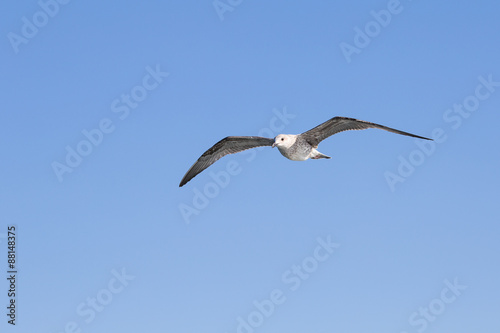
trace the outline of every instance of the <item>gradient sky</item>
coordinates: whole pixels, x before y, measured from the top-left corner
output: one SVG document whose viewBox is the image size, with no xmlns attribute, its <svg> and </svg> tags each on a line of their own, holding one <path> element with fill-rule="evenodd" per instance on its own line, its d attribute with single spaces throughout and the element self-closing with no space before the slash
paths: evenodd
<svg viewBox="0 0 500 333">
<path fill-rule="evenodd" d="M 499 332 L 500 231 L 499 196 L 500 84 L 499 3 L 495 1 L 309 1 L 243 1 L 113 2 L 45 0 L 1 3 L 1 126 L 0 268 L 7 276 L 7 226 L 17 225 L 16 329 L 7 323 L 8 281 L 1 283 L 2 332 L 202 332 L 206 333 L 325 332 Z M 333 159 L 293 163 L 269 147 L 225 157 L 180 189 L 179 181 L 197 158 L 217 141 L 228 135 L 271 135 L 304 132 L 334 116 L 353 117 L 436 139 L 432 144 L 378 130 L 344 132 L 322 142 L 319 150 Z"/>
</svg>

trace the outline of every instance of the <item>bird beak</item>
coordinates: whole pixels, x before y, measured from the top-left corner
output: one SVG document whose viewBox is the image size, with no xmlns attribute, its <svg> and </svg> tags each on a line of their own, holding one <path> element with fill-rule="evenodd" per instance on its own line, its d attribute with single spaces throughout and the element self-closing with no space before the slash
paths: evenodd
<svg viewBox="0 0 500 333">
<path fill-rule="evenodd" d="M 273 149 L 276 145 L 276 143 L 273 143 L 272 146 Z"/>
</svg>

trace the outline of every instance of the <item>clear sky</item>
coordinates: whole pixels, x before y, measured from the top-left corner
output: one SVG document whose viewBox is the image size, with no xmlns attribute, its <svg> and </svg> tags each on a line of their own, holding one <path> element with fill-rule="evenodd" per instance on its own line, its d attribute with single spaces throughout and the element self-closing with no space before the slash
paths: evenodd
<svg viewBox="0 0 500 333">
<path fill-rule="evenodd" d="M 258 2 L 241 0 L 156 2 L 32 0 L 19 2 L 5 1 L 0 6 L 1 97 L 0 268 L 8 278 L 7 227 L 16 226 L 15 298 L 8 296 L 9 280 L 0 283 L 1 332 L 202 332 L 206 333 L 325 332 L 499 332 L 500 224 L 499 204 L 500 78 L 500 4 L 496 1 L 281 1 Z M 180 189 L 179 180 L 202 153 L 225 136 L 301 133 L 336 115 L 362 119 L 436 139 L 431 143 L 374 129 L 341 133 L 321 142 L 319 150 L 333 159 L 301 162 L 287 160 L 271 147 L 225 157 Z M 7 321 L 11 298 L 15 303 L 15 329 Z"/>
</svg>

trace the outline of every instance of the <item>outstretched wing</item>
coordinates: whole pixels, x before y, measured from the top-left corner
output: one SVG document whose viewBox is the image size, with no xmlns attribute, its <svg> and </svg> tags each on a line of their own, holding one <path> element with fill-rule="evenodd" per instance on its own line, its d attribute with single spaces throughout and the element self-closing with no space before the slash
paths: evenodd
<svg viewBox="0 0 500 333">
<path fill-rule="evenodd" d="M 193 178 L 225 155 L 232 154 L 245 150 L 261 146 L 272 146 L 274 139 L 254 136 L 230 136 L 223 139 L 218 142 L 204 153 L 201 156 L 191 167 L 180 182 L 179 187 L 183 186 Z"/>
<path fill-rule="evenodd" d="M 300 136 L 306 140 L 310 144 L 315 147 L 323 140 L 339 132 L 350 130 L 361 130 L 371 128 L 376 128 L 399 134 L 427 140 L 431 140 L 431 139 L 398 130 L 385 126 L 365 121 L 344 117 L 335 117 L 327 121 L 308 131 L 301 134 Z"/>
</svg>

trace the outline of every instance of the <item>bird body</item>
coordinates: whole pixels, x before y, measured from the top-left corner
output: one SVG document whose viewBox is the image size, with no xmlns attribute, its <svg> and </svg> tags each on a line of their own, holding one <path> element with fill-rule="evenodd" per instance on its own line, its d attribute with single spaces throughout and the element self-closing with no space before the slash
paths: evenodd
<svg viewBox="0 0 500 333">
<path fill-rule="evenodd" d="M 301 135 L 280 134 L 275 138 L 275 142 L 271 147 L 277 147 L 282 155 L 287 158 L 294 161 L 304 161 L 308 159 L 331 158 L 331 157 L 325 155 L 316 150 L 316 147 L 311 146 Z"/>
<path fill-rule="evenodd" d="M 281 154 L 288 159 L 295 161 L 304 161 L 308 159 L 319 159 L 323 158 L 330 159 L 330 157 L 321 153 L 316 149 L 319 143 L 330 136 L 343 131 L 352 130 L 361 130 L 369 128 L 377 128 L 398 134 L 427 140 L 431 139 L 370 122 L 344 117 L 334 117 L 327 121 L 306 132 L 297 135 L 289 134 L 279 134 L 274 139 L 254 136 L 230 136 L 223 139 L 218 142 L 204 153 L 200 157 L 187 172 L 181 181 L 179 187 L 183 186 L 198 174 L 224 156 L 260 146 L 266 146 L 277 147 Z"/>
</svg>

